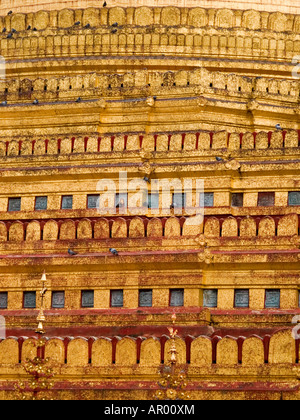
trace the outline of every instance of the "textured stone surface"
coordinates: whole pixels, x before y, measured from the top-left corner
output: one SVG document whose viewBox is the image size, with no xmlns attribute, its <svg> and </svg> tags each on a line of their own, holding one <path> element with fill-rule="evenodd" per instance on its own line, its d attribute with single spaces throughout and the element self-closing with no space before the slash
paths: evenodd
<svg viewBox="0 0 300 420">
<path fill-rule="evenodd" d="M 41 273 L 46 269 L 48 290 L 44 301 L 47 337 L 45 356 L 50 357 L 56 371 L 57 391 L 63 399 L 153 399 L 153 391 L 158 388 L 159 368 L 169 360 L 171 345 L 168 332 L 175 311 L 177 361 L 187 371 L 192 397 L 199 399 L 299 399 L 298 371 L 299 343 L 292 334 L 294 316 L 299 314 L 299 154 L 299 82 L 291 77 L 293 57 L 299 54 L 299 6 L 292 1 L 265 3 L 261 1 L 233 2 L 207 0 L 199 6 L 194 0 L 153 2 L 138 1 L 133 4 L 117 0 L 108 7 L 82 1 L 51 3 L 20 2 L 0 2 L 0 54 L 6 58 L 7 78 L 0 80 L 0 102 L 8 101 L 1 106 L 0 127 L 0 291 L 5 297 L 1 314 L 5 316 L 7 338 L 0 341 L 0 397 L 11 398 L 11 382 L 18 379 L 23 371 L 20 361 L 37 356 L 36 319 L 41 302 Z M 182 195 L 177 180 L 189 182 L 189 190 L 196 191 L 196 179 L 204 179 L 204 191 L 197 191 L 190 200 Z M 107 196 L 99 191 L 99 179 L 116 183 Z M 134 187 L 127 191 L 119 172 L 126 173 L 131 186 L 143 184 L 141 196 Z M 204 214 L 198 214 L 192 207 L 201 200 L 204 192 Z M 101 213 L 96 204 L 98 200 L 108 211 Z M 6 36 L 12 28 L 18 30 L 10 40 Z M 151 191 L 151 181 L 157 181 L 160 188 Z M 171 189 L 162 192 L 163 179 Z M 118 25 L 116 33 L 110 32 L 115 21 Z M 149 208 L 146 202 L 152 191 L 153 196 Z M 279 122 L 284 130 L 275 129 Z M 38 30 L 26 30 L 28 25 Z"/>
<path fill-rule="evenodd" d="M 242 0 L 231 2 L 230 3 L 226 0 L 206 0 L 201 3 L 201 7 L 221 8 L 244 9 L 253 9 L 267 11 L 294 13 L 299 13 L 299 6 L 296 0 L 282 1 L 284 0 L 273 0 L 271 3 L 266 0 Z M 14 8 L 14 10 L 22 12 L 43 9 L 52 10 L 56 10 L 59 8 L 76 8 L 99 7 L 99 3 L 95 1 L 79 0 L 63 0 L 58 2 L 47 0 L 43 0 L 43 3 L 37 0 L 26 4 L 18 0 L 2 0 L 1 7 L 4 13 Z M 176 0 L 172 1 L 168 0 L 151 0 L 110 0 L 110 6 L 113 7 L 121 6 L 126 7 L 140 7 L 144 6 L 157 7 L 173 6 L 182 7 L 190 7 L 194 8 L 198 6 L 197 0 Z M 249 18 L 254 16 L 250 15 Z"/>
</svg>

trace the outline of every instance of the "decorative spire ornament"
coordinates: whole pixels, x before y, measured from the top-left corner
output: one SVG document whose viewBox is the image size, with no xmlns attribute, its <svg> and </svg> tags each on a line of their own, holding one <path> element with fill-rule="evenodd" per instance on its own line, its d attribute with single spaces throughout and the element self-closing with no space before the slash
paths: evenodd
<svg viewBox="0 0 300 420">
<path fill-rule="evenodd" d="M 176 314 L 173 314 L 172 317 L 173 327 L 167 327 L 170 335 L 171 344 L 169 352 L 170 357 L 168 363 L 160 370 L 161 380 L 157 383 L 161 389 L 155 393 L 155 398 L 159 400 L 190 400 L 191 398 L 189 393 L 185 390 L 187 386 L 186 374 L 185 370 L 177 366 L 177 355 L 176 338 L 178 331 L 174 327 L 176 320 Z"/>
<path fill-rule="evenodd" d="M 44 313 L 44 298 L 47 291 L 46 284 L 47 278 L 46 280 L 46 275 L 45 270 L 44 272 L 41 279 L 42 285 L 42 289 L 40 293 L 41 299 L 41 304 L 40 311 L 37 318 L 38 324 L 37 330 L 35 331 L 37 334 L 44 335 L 45 333 L 44 329 L 43 324 L 46 320 Z"/>
</svg>

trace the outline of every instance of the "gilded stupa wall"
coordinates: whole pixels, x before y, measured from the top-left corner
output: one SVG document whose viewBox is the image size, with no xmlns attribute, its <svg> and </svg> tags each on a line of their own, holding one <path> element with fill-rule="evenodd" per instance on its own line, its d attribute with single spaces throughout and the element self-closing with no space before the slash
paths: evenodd
<svg viewBox="0 0 300 420">
<path fill-rule="evenodd" d="M 158 370 L 167 364 L 172 342 L 168 329 L 176 312 L 176 343 L 178 364 L 187 371 L 189 391 L 193 399 L 300 400 L 300 341 L 294 316 L 299 316 L 300 200 L 299 146 L 300 142 L 300 85 L 294 57 L 300 54 L 300 26 L 299 5 L 294 1 L 247 2 L 207 1 L 108 1 L 108 8 L 94 1 L 26 2 L 0 1 L 0 55 L 6 59 L 6 77 L 0 81 L 0 313 L 6 320 L 6 338 L 0 338 L 0 398 L 15 399 L 13 385 L 25 377 L 23 362 L 38 355 L 36 327 L 40 304 L 41 275 L 45 269 L 47 290 L 44 301 L 46 342 L 42 355 L 52 359 L 55 372 L 55 385 L 49 397 L 65 399 L 152 399 L 160 378 Z M 122 206 L 104 215 L 99 213 L 94 201 L 100 193 L 96 185 L 100 179 L 113 181 L 122 192 L 120 173 L 126 173 L 129 181 L 189 180 L 192 192 L 196 191 L 196 179 L 203 179 L 206 198 L 204 219 L 193 225 L 194 215 L 177 205 L 172 191 L 158 194 L 157 212 L 142 198 L 131 212 L 123 212 Z M 128 203 L 135 193 L 128 191 Z M 112 192 L 114 202 L 121 198 Z"/>
</svg>

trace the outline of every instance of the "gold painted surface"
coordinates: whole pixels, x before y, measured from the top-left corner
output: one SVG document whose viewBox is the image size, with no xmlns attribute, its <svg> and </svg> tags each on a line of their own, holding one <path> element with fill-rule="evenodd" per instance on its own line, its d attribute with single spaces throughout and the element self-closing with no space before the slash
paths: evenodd
<svg viewBox="0 0 300 420">
<path fill-rule="evenodd" d="M 267 0 L 242 0 L 230 2 L 227 0 L 205 0 L 201 2 L 201 7 L 206 8 L 215 8 L 248 9 L 253 9 L 265 11 L 295 13 L 299 13 L 299 3 L 295 0 L 290 0 L 286 1 L 282 0 L 272 0 L 272 2 L 268 2 Z M 2 0 L 0 5 L 2 13 L 5 13 L 12 9 L 18 12 L 30 12 L 38 10 L 57 10 L 66 8 L 70 8 L 74 9 L 78 8 L 99 7 L 99 1 L 81 0 L 62 0 L 58 1 L 42 0 L 29 1 L 13 0 Z M 165 7 L 169 6 L 184 7 L 189 7 L 193 8 L 198 7 L 199 3 L 197 0 L 109 0 L 107 3 L 109 7 L 139 7 L 146 6 Z"/>
<path fill-rule="evenodd" d="M 192 399 L 299 399 L 299 357 L 292 334 L 292 320 L 299 312 L 299 205 L 289 202 L 289 193 L 300 191 L 299 156 L 299 82 L 292 77 L 292 58 L 299 53 L 299 6 L 294 2 L 245 2 L 207 1 L 198 9 L 193 1 L 151 3 L 151 7 L 133 7 L 130 2 L 115 1 L 116 8 L 100 8 L 92 2 L 52 2 L 51 6 L 44 2 L 0 2 L 0 53 L 7 61 L 7 79 L 0 81 L 0 102 L 7 101 L 0 109 L 0 292 L 7 292 L 8 307 L 0 312 L 5 316 L 7 329 L 25 338 L 22 347 L 14 336 L 0 342 L 0 385 L 19 379 L 22 372 L 18 361 L 35 357 L 34 333 L 41 299 L 38 294 L 36 309 L 24 309 L 23 295 L 24 291 L 40 291 L 40 275 L 46 268 L 49 291 L 65 291 L 65 308 L 53 309 L 51 292 L 44 296 L 45 325 L 51 332 L 46 345 L 46 355 L 55 361 L 55 381 L 60 383 L 59 397 L 63 399 L 151 399 L 157 389 L 158 369 L 171 344 L 168 337 L 153 333 L 169 325 L 174 308 L 170 306 L 170 292 L 175 289 L 183 292 L 183 306 L 176 308 L 178 325 L 185 328 L 187 339 L 177 337 L 178 359 L 187 369 Z M 131 213 L 101 215 L 94 209 L 87 209 L 87 195 L 97 193 L 97 181 L 103 177 L 119 182 L 119 171 L 127 171 L 129 181 L 141 179 L 190 179 L 194 190 L 196 177 L 205 179 L 205 191 L 214 193 L 214 205 L 205 209 L 205 220 L 197 226 L 190 226 L 191 215 L 171 210 L 172 194 L 159 195 L 159 204 L 167 196 L 169 204 L 154 214 L 140 203 Z M 266 289 L 280 290 L 280 307 L 269 310 L 265 308 Z M 249 289 L 249 308 L 236 309 L 234 292 L 238 289 Z M 217 308 L 203 308 L 205 291 L 218 289 Z M 139 307 L 139 291 L 153 289 L 152 308 Z M 124 308 L 111 308 L 111 290 L 123 290 Z M 81 292 L 94 289 L 94 308 L 82 308 Z M 274 206 L 259 206 L 258 198 L 265 192 L 274 192 Z M 48 210 L 34 210 L 38 196 L 48 196 Z M 61 202 L 64 195 L 73 195 L 73 209 L 62 210 Z M 22 199 L 20 211 L 8 211 L 9 200 L 18 197 Z M 244 193 L 243 206 L 237 208 L 232 201 L 234 193 Z M 4 27 L 18 31 L 10 40 L 3 31 Z M 0 390 L 0 397 L 11 398 L 11 391 Z M 119 250 L 117 258 L 110 253 L 110 247 Z M 115 21 L 119 25 L 116 33 L 110 32 Z M 68 248 L 76 251 L 77 255 L 68 255 Z M 147 0 L 134 5 L 148 6 Z M 126 334 L 116 336 L 122 327 Z M 135 327 L 138 332 L 126 337 Z M 28 24 L 38 30 L 27 30 Z M 284 130 L 275 129 L 278 122 Z M 263 339 L 271 343 L 264 347 Z"/>
</svg>

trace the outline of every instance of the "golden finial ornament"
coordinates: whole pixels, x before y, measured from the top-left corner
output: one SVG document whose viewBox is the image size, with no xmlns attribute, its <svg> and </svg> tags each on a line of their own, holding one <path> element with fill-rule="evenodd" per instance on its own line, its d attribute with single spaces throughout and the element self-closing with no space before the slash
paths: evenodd
<svg viewBox="0 0 300 420">
<path fill-rule="evenodd" d="M 44 272 L 41 279 L 42 285 L 42 289 L 40 293 L 41 299 L 41 306 L 40 311 L 37 318 L 38 324 L 37 330 L 35 332 L 41 335 L 44 335 L 45 333 L 44 329 L 43 324 L 46 320 L 44 313 L 44 297 L 48 289 L 46 288 L 46 284 L 47 278 L 46 280 L 46 275 L 45 270 Z"/>
<path fill-rule="evenodd" d="M 46 286 L 46 273 L 44 272 L 42 276 L 42 289 L 40 293 L 41 299 L 41 307 L 37 318 L 38 326 L 35 332 L 40 336 L 35 343 L 37 350 L 37 357 L 31 359 L 27 359 L 22 365 L 28 377 L 20 381 L 15 385 L 15 389 L 17 392 L 16 399 L 21 400 L 45 400 L 49 399 L 47 393 L 54 385 L 53 379 L 54 375 L 52 368 L 48 366 L 50 359 L 45 357 L 45 351 L 46 339 L 42 337 L 45 335 L 44 325 L 43 324 L 46 319 L 44 313 L 44 299 L 45 295 L 48 290 Z"/>
<path fill-rule="evenodd" d="M 171 370 L 173 370 L 173 367 L 176 365 L 177 361 L 177 357 L 176 340 L 176 336 L 178 332 L 179 331 L 171 327 L 168 327 L 168 330 L 170 334 L 171 339 L 170 358 Z M 176 314 L 173 314 L 172 317 L 173 325 L 175 325 L 176 319 Z"/>
<path fill-rule="evenodd" d="M 176 338 L 178 331 L 174 326 L 177 318 L 175 313 L 172 316 L 173 327 L 167 327 L 170 335 L 171 344 L 169 352 L 170 357 L 168 362 L 160 371 L 161 378 L 158 384 L 161 389 L 155 393 L 155 398 L 159 400 L 189 400 L 191 395 L 187 392 L 185 390 L 187 386 L 186 374 L 185 370 L 177 366 L 177 355 Z"/>
</svg>

